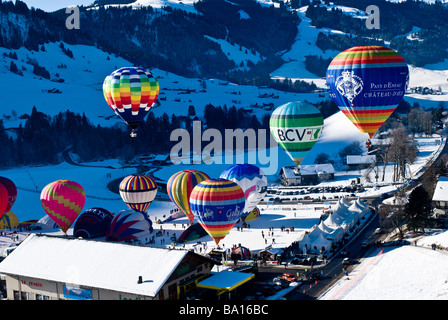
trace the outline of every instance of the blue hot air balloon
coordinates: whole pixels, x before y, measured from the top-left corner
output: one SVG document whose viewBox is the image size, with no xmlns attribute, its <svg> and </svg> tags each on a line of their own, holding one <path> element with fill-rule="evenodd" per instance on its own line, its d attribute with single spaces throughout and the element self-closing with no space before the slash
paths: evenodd
<svg viewBox="0 0 448 320">
<path fill-rule="evenodd" d="M 267 179 L 260 168 L 251 164 L 237 164 L 228 168 L 221 173 L 220 178 L 231 180 L 238 184 L 243 191 L 246 199 L 242 217 L 240 221 L 244 221 L 251 212 L 254 209 L 267 193 Z"/>
<path fill-rule="evenodd" d="M 109 211 L 103 208 L 90 208 L 82 213 L 75 222 L 73 235 L 76 237 L 80 237 L 89 239 L 101 237 L 106 235 L 108 229 L 110 224 L 114 217 L 114 215 Z"/>
<path fill-rule="evenodd" d="M 134 211 L 135 210 L 122 210 L 115 216 L 110 225 L 106 237 L 106 241 L 121 241 L 132 240 L 140 238 L 148 235 L 153 232 L 152 222 L 149 218 L 146 213 Z"/>
<path fill-rule="evenodd" d="M 409 71 L 406 62 L 398 53 L 391 49 L 376 45 L 374 46 L 359 46 L 348 49 L 340 53 L 333 59 L 328 68 L 326 77 L 330 95 L 333 100 L 348 119 L 363 133 L 368 133 L 371 139 L 380 127 L 394 111 L 404 96 L 409 80 Z"/>
</svg>

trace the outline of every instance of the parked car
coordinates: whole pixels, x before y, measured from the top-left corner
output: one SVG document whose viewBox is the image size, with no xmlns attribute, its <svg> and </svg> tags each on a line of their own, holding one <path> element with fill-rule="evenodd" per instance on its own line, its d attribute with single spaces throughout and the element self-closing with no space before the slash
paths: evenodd
<svg viewBox="0 0 448 320">
<path fill-rule="evenodd" d="M 342 264 L 344 267 L 345 267 L 351 264 L 351 262 L 350 258 L 347 257 L 343 259 Z"/>
<path fill-rule="evenodd" d="M 293 275 L 290 273 L 284 273 L 282 276 L 283 279 L 289 281 L 297 281 L 297 278 Z"/>
<path fill-rule="evenodd" d="M 273 278 L 273 282 L 277 285 L 283 288 L 285 288 L 289 286 L 289 282 L 281 277 L 282 276 L 280 276 Z"/>
</svg>

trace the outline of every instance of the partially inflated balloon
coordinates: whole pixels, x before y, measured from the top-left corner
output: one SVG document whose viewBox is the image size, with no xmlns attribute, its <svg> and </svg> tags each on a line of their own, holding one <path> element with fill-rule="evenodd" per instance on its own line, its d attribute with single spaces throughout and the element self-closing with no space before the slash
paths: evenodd
<svg viewBox="0 0 448 320">
<path fill-rule="evenodd" d="M 17 216 L 11 211 L 9 211 L 4 213 L 0 220 L 0 229 L 10 229 L 17 228 L 19 225 L 19 220 Z"/>
<path fill-rule="evenodd" d="M 136 136 L 135 130 L 148 113 L 157 99 L 159 92 L 159 84 L 156 78 L 148 70 L 138 67 L 125 67 L 115 71 L 105 78 L 103 85 L 103 93 L 107 103 L 114 112 L 127 124 L 131 127 L 132 131 L 131 136 L 134 137 Z"/>
<path fill-rule="evenodd" d="M 251 164 L 237 164 L 228 168 L 221 173 L 220 178 L 231 180 L 237 183 L 242 189 L 245 195 L 246 201 L 241 219 L 243 222 L 251 212 L 258 204 L 267 192 L 267 179 L 260 168 Z"/>
<path fill-rule="evenodd" d="M 190 221 L 194 221 L 194 216 L 191 210 L 189 201 L 190 195 L 194 187 L 199 183 L 210 178 L 208 175 L 202 172 L 195 170 L 184 170 L 179 172 L 178 172 L 171 176 L 167 183 L 167 192 L 172 202 L 176 204 L 179 208 L 187 217 Z"/>
<path fill-rule="evenodd" d="M 43 209 L 52 220 L 56 222 L 63 232 L 66 233 L 67 231 L 74 222 L 82 210 L 86 200 L 86 195 L 84 190 L 81 185 L 76 182 L 68 180 L 57 180 L 45 186 L 41 192 L 40 198 Z"/>
<path fill-rule="evenodd" d="M 16 186 L 13 181 L 5 177 L 0 177 L 0 184 L 3 184 L 6 188 L 8 192 L 8 205 L 6 209 L 5 208 L 5 212 L 10 211 L 16 200 L 17 196 L 17 190 Z M 0 216 L 1 218 L 1 213 Z"/>
<path fill-rule="evenodd" d="M 202 182 L 195 186 L 190 196 L 190 204 L 192 212 L 202 226 L 217 244 L 225 237 L 240 218 L 243 212 L 245 201 L 244 191 L 234 182 L 226 179 L 210 179 Z"/>
<path fill-rule="evenodd" d="M 139 212 L 145 212 L 154 199 L 157 193 L 157 185 L 154 179 L 146 175 L 140 174 L 136 174 L 125 177 L 119 185 L 119 191 L 120 195 L 129 208 Z"/>
<path fill-rule="evenodd" d="M 298 167 L 315 144 L 321 135 L 323 126 L 323 118 L 321 112 L 315 107 L 309 103 L 297 101 L 287 103 L 275 109 L 270 118 L 270 130 L 272 135 L 277 142 L 291 158 Z"/>
<path fill-rule="evenodd" d="M 106 241 L 121 241 L 132 240 L 140 238 L 148 235 L 153 232 L 152 222 L 148 217 L 146 213 L 138 212 L 131 210 L 125 210 L 119 212 L 113 219 L 110 224 L 109 228 L 106 235 Z"/>
<path fill-rule="evenodd" d="M 334 58 L 327 69 L 327 83 L 331 97 L 344 114 L 361 132 L 366 133 L 371 137 L 394 111 L 404 96 L 409 78 L 409 72 L 407 64 L 401 56 L 393 50 L 385 47 L 376 46 L 359 46 L 343 51 Z"/>
<path fill-rule="evenodd" d="M 101 237 L 106 235 L 110 224 L 114 216 L 111 212 L 103 208 L 91 208 L 84 211 L 75 222 L 73 234 L 76 237 L 82 237 L 88 239 Z"/>
</svg>

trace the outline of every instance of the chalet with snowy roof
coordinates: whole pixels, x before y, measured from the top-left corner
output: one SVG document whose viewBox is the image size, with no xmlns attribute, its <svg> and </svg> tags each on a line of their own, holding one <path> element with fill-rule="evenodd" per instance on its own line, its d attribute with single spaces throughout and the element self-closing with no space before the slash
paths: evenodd
<svg viewBox="0 0 448 320">
<path fill-rule="evenodd" d="M 334 175 L 335 171 L 333 165 L 329 163 L 325 164 L 301 165 L 298 170 L 296 166 L 286 167 L 282 167 L 281 171 L 280 171 L 282 183 L 287 186 L 310 185 L 317 184 L 321 182 L 321 181 L 334 180 Z"/>
<path fill-rule="evenodd" d="M 376 162 L 376 156 L 374 155 L 347 155 L 346 159 L 347 161 L 347 165 L 350 170 L 356 170 L 368 168 L 371 165 Z"/>
<path fill-rule="evenodd" d="M 160 300 L 169 299 L 173 300 L 182 299 L 185 292 L 198 282 L 210 276 L 211 270 L 218 262 L 187 250 L 168 249 L 67 237 L 59 237 L 35 234 L 31 234 L 10 254 L 0 264 L 0 273 L 6 277 L 7 299 L 12 300 Z"/>
<path fill-rule="evenodd" d="M 447 219 L 448 217 L 448 177 L 443 176 L 439 177 L 439 178 L 434 191 L 432 199 L 432 202 L 435 208 L 434 210 L 434 214 L 439 218 L 443 218 Z"/>
</svg>

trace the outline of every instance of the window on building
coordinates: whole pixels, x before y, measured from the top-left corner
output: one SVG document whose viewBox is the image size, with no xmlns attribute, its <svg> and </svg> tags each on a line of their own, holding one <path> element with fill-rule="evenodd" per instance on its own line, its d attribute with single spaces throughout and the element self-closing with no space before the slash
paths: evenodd
<svg viewBox="0 0 448 320">
<path fill-rule="evenodd" d="M 21 295 L 21 300 L 27 300 L 27 296 L 28 296 L 27 292 L 23 292 L 22 290 Z"/>
<path fill-rule="evenodd" d="M 14 300 L 19 300 L 19 291 L 15 290 L 13 292 L 13 296 Z"/>
<path fill-rule="evenodd" d="M 43 298 L 42 294 L 36 294 L 36 300 L 43 300 Z"/>
</svg>

